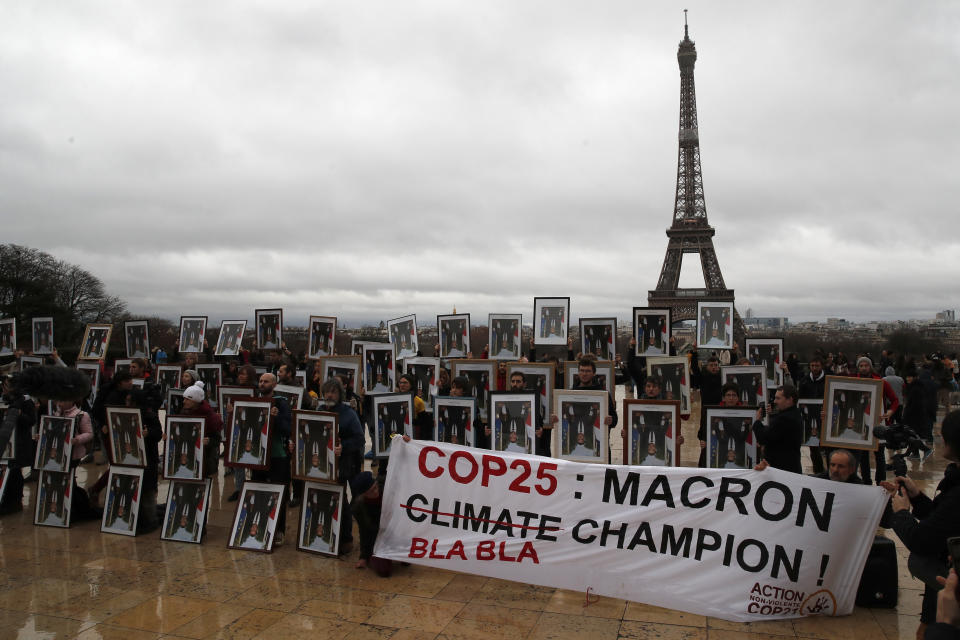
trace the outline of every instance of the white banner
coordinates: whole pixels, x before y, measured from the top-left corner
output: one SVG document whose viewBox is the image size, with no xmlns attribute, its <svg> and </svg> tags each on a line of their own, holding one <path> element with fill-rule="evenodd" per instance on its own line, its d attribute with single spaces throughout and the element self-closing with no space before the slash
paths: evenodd
<svg viewBox="0 0 960 640">
<path fill-rule="evenodd" d="M 882 488 L 821 480 L 772 469 L 762 471 L 620 466 L 567 462 L 551 458 L 481 450 L 433 442 L 396 440 L 392 445 L 379 534 L 374 555 L 451 570 L 620 598 L 735 621 L 754 621 L 815 615 L 840 615 L 852 612 L 857 585 L 887 497 Z"/>
</svg>

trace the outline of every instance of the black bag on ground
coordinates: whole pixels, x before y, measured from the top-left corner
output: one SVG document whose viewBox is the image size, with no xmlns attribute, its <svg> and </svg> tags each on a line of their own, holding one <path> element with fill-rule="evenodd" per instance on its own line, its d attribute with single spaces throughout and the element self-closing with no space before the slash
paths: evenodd
<svg viewBox="0 0 960 640">
<path fill-rule="evenodd" d="M 898 599 L 898 575 L 896 547 L 892 539 L 881 536 L 876 536 L 866 561 L 856 596 L 855 602 L 857 606 L 872 608 L 896 608 Z"/>
</svg>

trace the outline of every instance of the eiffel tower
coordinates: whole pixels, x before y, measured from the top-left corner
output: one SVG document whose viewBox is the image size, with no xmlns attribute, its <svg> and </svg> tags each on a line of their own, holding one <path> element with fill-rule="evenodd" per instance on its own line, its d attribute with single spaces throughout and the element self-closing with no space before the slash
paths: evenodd
<svg viewBox="0 0 960 640">
<path fill-rule="evenodd" d="M 702 180 L 694 76 L 694 67 L 697 56 L 694 42 L 690 40 L 685 10 L 684 39 L 680 42 L 677 54 L 681 77 L 678 163 L 675 205 L 672 225 L 666 232 L 669 239 L 666 255 L 656 289 L 648 292 L 649 307 L 671 308 L 671 322 L 696 319 L 697 301 L 734 301 L 734 291 L 726 287 L 717 259 L 712 239 L 716 232 L 708 223 Z M 679 288 L 681 262 L 685 254 L 699 254 L 705 284 L 705 288 Z M 735 326 L 743 322 L 736 318 Z"/>
</svg>

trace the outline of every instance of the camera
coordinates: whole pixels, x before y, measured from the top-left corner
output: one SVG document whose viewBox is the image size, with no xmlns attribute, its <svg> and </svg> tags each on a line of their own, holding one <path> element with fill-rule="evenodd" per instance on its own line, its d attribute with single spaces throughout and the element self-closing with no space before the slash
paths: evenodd
<svg viewBox="0 0 960 640">
<path fill-rule="evenodd" d="M 899 452 L 892 456 L 891 465 L 896 476 L 907 476 L 906 453 L 898 451 L 907 448 L 917 450 L 925 450 L 926 448 L 919 436 L 912 428 L 902 424 L 894 424 L 886 426 L 875 426 L 872 432 L 876 438 L 883 441 L 888 449 Z"/>
</svg>

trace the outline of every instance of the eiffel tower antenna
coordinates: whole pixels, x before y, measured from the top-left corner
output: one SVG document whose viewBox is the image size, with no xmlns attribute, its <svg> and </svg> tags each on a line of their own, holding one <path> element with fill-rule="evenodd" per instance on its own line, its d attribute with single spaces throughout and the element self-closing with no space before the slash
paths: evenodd
<svg viewBox="0 0 960 640">
<path fill-rule="evenodd" d="M 720 301 L 734 301 L 734 291 L 726 287 L 716 256 L 712 239 L 716 232 L 708 222 L 702 179 L 694 75 L 694 68 L 697 57 L 694 41 L 690 40 L 686 9 L 684 12 L 684 38 L 679 44 L 677 56 L 681 79 L 678 148 L 678 166 L 673 221 L 667 232 L 668 246 L 657 287 L 648 293 L 649 307 L 671 308 L 671 322 L 696 319 L 697 300 Z M 681 265 L 684 254 L 699 254 L 705 286 L 701 289 L 679 287 Z"/>
</svg>

